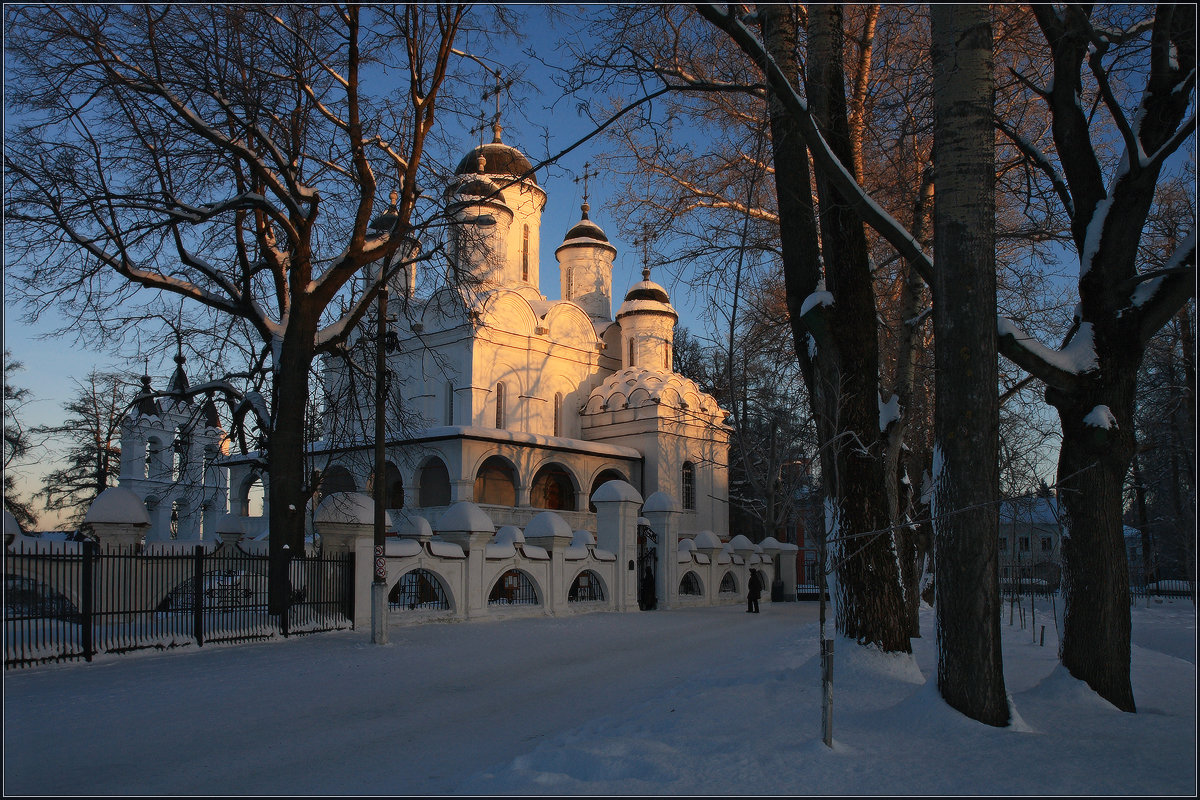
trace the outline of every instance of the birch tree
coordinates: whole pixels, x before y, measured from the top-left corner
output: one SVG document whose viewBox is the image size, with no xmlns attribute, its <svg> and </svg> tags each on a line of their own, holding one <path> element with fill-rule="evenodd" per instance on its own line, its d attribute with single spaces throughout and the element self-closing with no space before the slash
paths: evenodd
<svg viewBox="0 0 1200 800">
<path fill-rule="evenodd" d="M 142 298 L 181 298 L 212 310 L 218 319 L 243 321 L 264 346 L 271 374 L 270 399 L 260 405 L 270 472 L 272 611 L 281 609 L 284 546 L 298 553 L 303 548 L 305 493 L 303 423 L 309 395 L 308 370 L 315 355 L 339 347 L 373 304 L 379 288 L 412 252 L 427 151 L 460 39 L 466 35 L 464 6 L 169 6 L 25 6 L 9 12 L 6 27 L 10 107 L 21 115 L 5 132 L 6 234 L 11 286 L 34 309 L 52 303 L 78 320 L 106 320 L 109 310 Z M 389 192 L 396 193 L 385 230 L 368 227 L 387 208 Z M 339 308 L 344 288 L 357 277 L 364 287 Z"/>
<path fill-rule="evenodd" d="M 987 5 L 938 5 L 931 10 L 935 118 L 933 162 L 937 177 L 934 217 L 936 254 L 934 328 L 937 373 L 936 446 L 934 477 L 935 584 L 938 650 L 938 691 L 950 705 L 987 724 L 1005 726 L 1010 718 L 1003 677 L 1000 632 L 998 572 L 998 435 L 999 407 L 997 385 L 995 236 L 992 31 Z"/>
</svg>

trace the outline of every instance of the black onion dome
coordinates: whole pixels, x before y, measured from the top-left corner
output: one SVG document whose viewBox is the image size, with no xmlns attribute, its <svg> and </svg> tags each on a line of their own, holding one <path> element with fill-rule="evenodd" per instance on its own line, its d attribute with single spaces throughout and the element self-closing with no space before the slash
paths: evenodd
<svg viewBox="0 0 1200 800">
<path fill-rule="evenodd" d="M 607 236 L 599 226 L 588 218 L 589 207 L 587 203 L 582 204 L 582 219 L 571 228 L 564 238 L 564 242 L 579 238 L 588 238 L 605 242 L 609 241 Z"/>
<path fill-rule="evenodd" d="M 142 376 L 142 387 L 140 392 L 135 398 L 138 413 L 145 416 L 156 416 L 159 410 L 154 398 L 151 386 L 151 377 L 147 374 Z"/>
<path fill-rule="evenodd" d="M 669 304 L 669 297 L 665 289 L 658 284 L 651 281 L 645 276 L 643 281 L 636 284 L 632 287 L 625 297 L 626 302 L 631 301 L 646 300 Z"/>
<path fill-rule="evenodd" d="M 532 171 L 532 166 L 527 157 L 515 148 L 500 142 L 494 142 L 477 146 L 465 155 L 456 168 L 456 175 L 476 174 L 478 161 L 481 156 L 485 159 L 485 173 L 493 175 L 525 176 L 537 186 L 536 176 Z"/>
<path fill-rule="evenodd" d="M 563 241 L 579 238 L 589 238 L 605 242 L 609 241 L 606 235 L 600 227 L 590 220 L 582 220 L 569 230 Z"/>
</svg>

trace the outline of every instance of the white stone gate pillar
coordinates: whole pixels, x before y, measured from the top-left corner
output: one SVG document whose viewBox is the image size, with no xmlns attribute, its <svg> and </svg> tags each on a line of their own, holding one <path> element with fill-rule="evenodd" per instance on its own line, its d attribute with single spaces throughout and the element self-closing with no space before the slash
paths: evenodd
<svg viewBox="0 0 1200 800">
<path fill-rule="evenodd" d="M 443 540 L 459 545 L 467 555 L 467 564 L 461 602 L 462 616 L 466 618 L 482 616 L 486 613 L 488 587 L 483 585 L 483 572 L 485 557 L 485 547 L 495 533 L 495 528 L 489 516 L 473 502 L 463 501 L 450 506 L 438 522 L 438 534 Z"/>
<path fill-rule="evenodd" d="M 637 545 L 637 521 L 639 508 L 642 504 L 641 496 L 634 487 L 624 481 L 614 480 L 603 484 L 591 498 L 597 509 L 597 546 L 615 553 L 617 560 L 613 586 L 614 610 L 625 611 L 637 609 L 638 576 L 636 571 Z"/>
<path fill-rule="evenodd" d="M 648 498 L 642 511 L 643 515 L 649 522 L 657 538 L 656 549 L 657 562 L 656 569 L 656 591 L 659 608 L 670 608 L 677 604 L 679 583 L 679 576 L 677 552 L 679 539 L 678 520 L 681 509 L 673 497 L 662 492 L 656 492 Z"/>
</svg>

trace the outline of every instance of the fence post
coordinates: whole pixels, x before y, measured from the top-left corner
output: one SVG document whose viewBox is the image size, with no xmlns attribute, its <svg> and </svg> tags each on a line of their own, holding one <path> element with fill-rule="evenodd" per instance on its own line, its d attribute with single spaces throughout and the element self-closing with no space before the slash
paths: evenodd
<svg viewBox="0 0 1200 800">
<path fill-rule="evenodd" d="M 194 549 L 195 563 L 193 581 L 193 633 L 199 647 L 203 647 L 204 639 L 203 611 L 204 601 L 204 590 L 203 583 L 204 567 L 203 563 L 204 557 L 204 549 L 202 545 L 196 545 Z"/>
<path fill-rule="evenodd" d="M 355 606 L 355 552 L 352 548 L 346 552 L 343 568 L 343 593 L 347 606 L 347 617 L 351 623 L 351 629 L 355 627 L 354 623 L 356 611 Z"/>
<path fill-rule="evenodd" d="M 97 557 L 96 544 L 87 540 L 83 545 L 82 569 L 80 590 L 82 606 L 81 610 L 82 620 L 82 642 L 85 660 L 90 663 L 95 652 L 93 632 L 94 614 L 94 582 L 93 568 Z"/>
</svg>

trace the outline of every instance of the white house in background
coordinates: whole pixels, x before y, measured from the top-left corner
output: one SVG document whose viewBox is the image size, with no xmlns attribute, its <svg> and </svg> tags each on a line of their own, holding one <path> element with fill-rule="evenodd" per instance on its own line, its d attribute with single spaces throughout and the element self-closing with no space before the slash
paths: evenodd
<svg viewBox="0 0 1200 800">
<path fill-rule="evenodd" d="M 1000 503 L 998 548 L 1001 584 L 1008 584 L 1035 579 L 1045 581 L 1049 589 L 1057 588 L 1061 570 L 1061 548 L 1064 529 L 1060 521 L 1063 513 L 1053 497 L 1032 496 L 1009 499 Z"/>
</svg>

